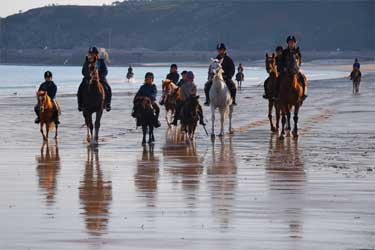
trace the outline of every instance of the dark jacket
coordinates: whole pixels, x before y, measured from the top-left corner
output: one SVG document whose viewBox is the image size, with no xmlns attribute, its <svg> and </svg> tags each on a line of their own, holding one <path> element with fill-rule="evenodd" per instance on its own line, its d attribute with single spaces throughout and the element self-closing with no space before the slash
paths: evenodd
<svg viewBox="0 0 375 250">
<path fill-rule="evenodd" d="M 166 76 L 166 80 L 167 79 L 171 81 L 176 84 L 178 83 L 180 75 L 176 72 L 172 72 L 170 73 Z"/>
<path fill-rule="evenodd" d="M 288 48 L 284 49 L 283 54 L 282 53 L 281 65 L 282 71 L 286 71 L 290 72 L 295 73 L 299 72 L 299 68 L 301 64 L 302 60 L 302 55 L 301 55 L 299 47 L 296 47 L 298 48 L 292 50 Z M 298 60 L 298 64 L 297 62 Z"/>
<path fill-rule="evenodd" d="M 138 98 L 139 97 L 148 97 L 154 102 L 156 100 L 157 90 L 156 85 L 154 84 L 151 85 L 145 84 L 141 86 L 136 95 L 134 99 Z"/>
<path fill-rule="evenodd" d="M 282 61 L 282 55 L 278 56 L 276 56 L 276 61 L 277 69 L 278 73 L 281 73 L 283 68 Z"/>
<path fill-rule="evenodd" d="M 224 71 L 223 76 L 224 80 L 228 79 L 232 79 L 235 73 L 235 66 L 233 61 L 226 53 L 225 55 L 222 64 L 221 64 Z M 216 58 L 217 59 L 221 60 L 222 59 L 219 54 Z"/>
<path fill-rule="evenodd" d="M 182 78 L 177 84 L 178 87 L 182 87 L 183 83 L 184 85 L 184 81 Z"/>
<path fill-rule="evenodd" d="M 57 92 L 57 87 L 53 81 L 45 81 L 45 82 L 41 84 L 38 91 L 47 91 L 48 96 L 52 99 L 50 100 L 54 100 Z"/>
<path fill-rule="evenodd" d="M 99 74 L 100 81 L 104 82 L 105 80 L 106 82 L 106 77 L 108 73 L 108 70 L 104 59 L 98 59 L 97 62 L 97 66 Z M 90 79 L 89 68 L 89 63 L 87 57 L 83 65 L 82 70 L 82 75 L 83 75 L 85 80 L 89 80 Z"/>
</svg>

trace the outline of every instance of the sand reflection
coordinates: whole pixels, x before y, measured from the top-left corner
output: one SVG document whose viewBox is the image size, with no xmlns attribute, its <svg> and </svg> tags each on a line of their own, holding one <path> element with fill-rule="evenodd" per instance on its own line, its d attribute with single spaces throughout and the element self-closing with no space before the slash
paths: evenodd
<svg viewBox="0 0 375 250">
<path fill-rule="evenodd" d="M 106 232 L 109 216 L 109 211 L 112 200 L 112 182 L 104 179 L 99 158 L 99 149 L 89 146 L 87 149 L 87 160 L 85 164 L 85 170 L 83 179 L 80 184 L 79 193 L 80 200 L 85 218 L 87 232 L 91 235 L 97 236 Z"/>
<path fill-rule="evenodd" d="M 41 190 L 42 190 L 46 197 L 45 198 L 47 205 L 52 205 L 55 201 L 55 196 L 57 188 L 57 177 L 59 173 L 60 167 L 60 161 L 59 150 L 57 140 L 55 145 L 50 145 L 44 142 L 40 150 L 40 155 L 36 157 L 37 165 L 37 173 L 39 180 L 39 186 Z"/>
<path fill-rule="evenodd" d="M 144 146 L 141 159 L 137 161 L 137 168 L 135 176 L 134 175 L 136 189 L 140 193 L 142 197 L 145 197 L 148 207 L 154 207 L 156 204 L 156 198 L 157 190 L 159 175 L 159 158 L 154 155 L 154 146 Z"/>
<path fill-rule="evenodd" d="M 269 192 L 271 201 L 275 203 L 275 207 L 277 211 L 276 215 L 281 217 L 282 223 L 287 224 L 289 229 L 288 236 L 294 238 L 301 238 L 303 234 L 303 213 L 306 178 L 304 170 L 304 163 L 300 155 L 300 151 L 298 141 L 288 137 L 284 142 L 280 141 L 275 135 L 272 135 L 269 142 L 268 154 L 266 162 L 266 173 L 269 186 Z"/>
<path fill-rule="evenodd" d="M 211 160 L 208 164 L 207 173 L 207 179 L 212 201 L 212 211 L 215 218 L 219 220 L 221 228 L 228 228 L 235 201 L 235 193 L 237 185 L 237 172 L 236 157 L 232 143 L 232 138 L 230 137 L 225 140 L 223 138 L 213 139 L 212 142 Z"/>
</svg>

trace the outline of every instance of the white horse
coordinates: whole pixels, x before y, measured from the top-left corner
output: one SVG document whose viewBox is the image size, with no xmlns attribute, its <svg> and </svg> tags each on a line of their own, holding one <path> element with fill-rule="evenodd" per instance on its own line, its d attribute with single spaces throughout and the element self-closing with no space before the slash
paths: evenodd
<svg viewBox="0 0 375 250">
<path fill-rule="evenodd" d="M 233 104 L 232 106 L 233 101 L 229 90 L 223 78 L 223 70 L 221 65 L 223 60 L 212 59 L 213 62 L 210 66 L 210 70 L 213 75 L 212 84 L 211 88 L 209 92 L 211 112 L 212 114 L 212 131 L 211 136 L 215 136 L 215 111 L 218 107 L 220 113 L 221 123 L 221 128 L 219 136 L 224 136 L 224 125 L 225 117 L 229 115 L 229 133 L 232 133 L 232 122 Z"/>
</svg>

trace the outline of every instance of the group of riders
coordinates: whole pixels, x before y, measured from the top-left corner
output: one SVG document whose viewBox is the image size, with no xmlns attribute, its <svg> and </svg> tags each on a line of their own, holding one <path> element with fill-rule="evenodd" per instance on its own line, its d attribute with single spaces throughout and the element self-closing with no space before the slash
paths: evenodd
<svg viewBox="0 0 375 250">
<path fill-rule="evenodd" d="M 302 99 L 307 98 L 305 78 L 300 69 L 302 56 L 295 37 L 293 36 L 287 36 L 287 48 L 283 49 L 280 45 L 275 49 L 276 55 L 275 57 L 278 75 L 280 75 L 286 72 L 296 74 L 303 89 L 303 94 Z M 77 95 L 78 99 L 78 110 L 83 111 L 82 100 L 82 93 L 85 85 L 89 83 L 91 75 L 89 67 L 92 63 L 96 64 L 99 80 L 102 85 L 105 92 L 105 100 L 104 107 L 108 113 L 111 109 L 112 90 L 106 78 L 108 70 L 104 59 L 99 58 L 99 50 L 95 47 L 90 47 L 82 68 L 83 80 L 79 87 Z M 181 96 L 180 100 L 176 103 L 176 110 L 174 120 L 172 124 L 176 125 L 182 108 L 185 101 L 192 96 L 197 96 L 197 87 L 194 82 L 195 77 L 193 71 L 182 71 L 181 78 L 176 64 L 171 64 L 170 71 L 166 78 L 177 85 L 180 89 Z M 218 53 L 216 59 L 220 60 L 223 71 L 223 78 L 230 92 L 233 101 L 233 105 L 237 105 L 236 98 L 237 89 L 235 84 L 232 79 L 235 73 L 235 65 L 232 59 L 227 53 L 227 49 L 224 43 L 219 43 L 216 48 Z M 140 97 L 148 97 L 151 101 L 156 117 L 154 127 L 160 127 L 159 115 L 160 109 L 156 101 L 157 95 L 157 88 L 154 82 L 154 74 L 148 71 L 145 75 L 144 83 L 135 95 L 134 102 Z M 53 81 L 51 72 L 47 71 L 44 76 L 45 82 L 40 85 L 39 91 L 46 91 L 54 104 L 54 122 L 59 125 L 58 110 L 58 105 L 55 101 L 57 86 Z M 264 88 L 265 92 L 263 97 L 267 99 L 279 100 L 280 85 L 274 86 L 269 86 L 267 79 L 264 84 Z M 209 69 L 208 74 L 208 80 L 205 85 L 204 89 L 206 100 L 204 104 L 208 106 L 210 102 L 209 96 L 209 92 L 212 85 L 213 71 Z M 198 105 L 198 112 L 200 124 L 205 125 L 203 117 L 202 107 Z M 38 105 L 34 107 L 37 118 L 34 123 L 40 123 L 39 115 L 40 111 Z M 238 73 L 243 73 L 243 68 L 241 63 L 237 69 Z M 360 66 L 357 59 L 353 67 L 359 70 Z M 130 66 L 127 72 L 133 74 L 133 70 Z M 137 118 L 138 114 L 133 111 L 132 116 Z M 163 106 L 163 100 L 159 103 Z"/>
</svg>

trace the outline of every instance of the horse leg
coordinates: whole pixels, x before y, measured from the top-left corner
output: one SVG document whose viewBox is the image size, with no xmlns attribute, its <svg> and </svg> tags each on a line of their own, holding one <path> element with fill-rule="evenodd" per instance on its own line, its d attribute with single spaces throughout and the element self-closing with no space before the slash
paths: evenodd
<svg viewBox="0 0 375 250">
<path fill-rule="evenodd" d="M 45 135 L 44 136 L 44 132 L 43 128 L 44 122 L 40 122 L 40 131 L 42 135 L 44 141 L 48 140 L 47 139 Z"/>
<path fill-rule="evenodd" d="M 94 142 L 93 129 L 93 127 L 92 114 L 89 114 L 88 117 L 88 126 L 90 134 L 90 142 Z"/>
<path fill-rule="evenodd" d="M 212 116 L 211 118 L 212 122 L 212 126 L 211 135 L 213 138 L 215 135 L 215 109 L 212 105 L 211 108 L 211 112 Z"/>
<path fill-rule="evenodd" d="M 232 134 L 233 134 L 232 127 L 232 118 L 233 110 L 233 106 L 232 104 L 229 108 L 229 133 Z"/>
<path fill-rule="evenodd" d="M 276 120 L 276 131 L 279 130 L 280 116 L 280 108 L 278 104 L 276 102 L 275 104 Z"/>
<path fill-rule="evenodd" d="M 146 144 L 146 140 L 147 126 L 146 125 L 142 125 L 142 130 L 143 134 L 142 145 L 145 145 Z"/>
<path fill-rule="evenodd" d="M 98 111 L 97 113 L 96 111 L 95 129 L 95 138 L 94 140 L 95 144 L 98 144 L 99 138 L 99 133 L 100 125 L 101 125 L 100 123 L 103 112 L 102 111 Z"/>
<path fill-rule="evenodd" d="M 225 114 L 225 110 L 220 110 L 220 132 L 219 136 L 221 137 L 224 136 L 224 124 Z"/>
<path fill-rule="evenodd" d="M 275 132 L 276 131 L 275 127 L 273 123 L 272 117 L 273 103 L 270 99 L 269 101 L 268 110 L 268 116 L 270 124 L 271 130 L 273 132 Z"/>
<path fill-rule="evenodd" d="M 284 110 L 282 110 L 282 119 L 281 117 L 282 125 L 282 129 L 280 135 L 280 139 L 283 140 L 285 135 L 285 129 L 286 119 L 286 115 Z"/>
<path fill-rule="evenodd" d="M 58 135 L 58 126 L 55 122 L 55 137 L 53 138 L 57 139 Z"/>
<path fill-rule="evenodd" d="M 148 143 L 151 144 L 153 144 L 153 126 L 149 126 L 149 139 Z"/>
<path fill-rule="evenodd" d="M 287 128 L 286 128 L 288 131 L 288 133 L 287 135 L 288 137 L 291 129 L 291 122 L 290 124 L 291 114 L 289 107 L 288 110 L 286 114 L 287 118 Z"/>
<path fill-rule="evenodd" d="M 296 105 L 294 111 L 294 116 L 293 118 L 294 122 L 293 137 L 296 138 L 298 137 L 298 127 L 297 122 L 298 124 L 298 119 L 299 105 Z"/>
<path fill-rule="evenodd" d="M 50 127 L 48 122 L 45 123 L 46 131 L 46 140 L 48 140 L 49 135 L 49 131 Z"/>
</svg>

